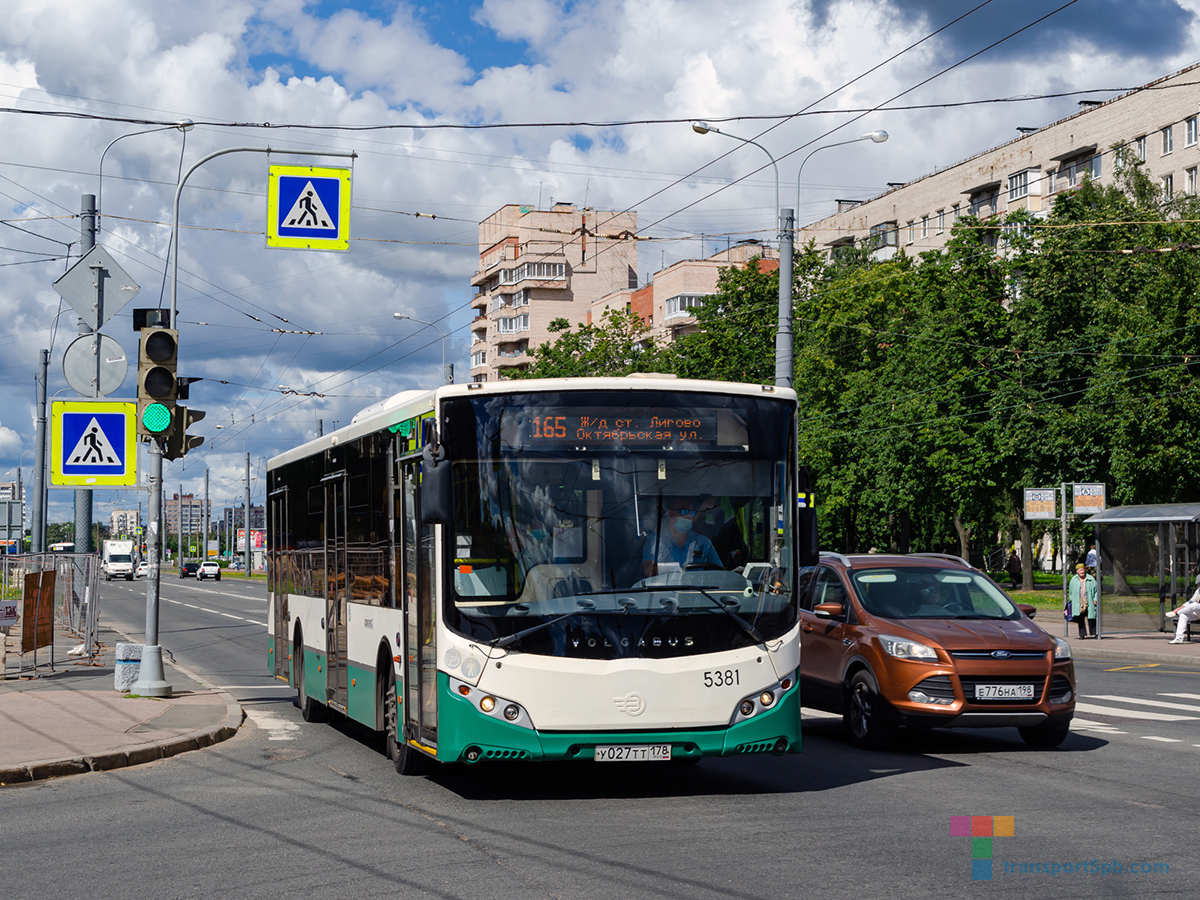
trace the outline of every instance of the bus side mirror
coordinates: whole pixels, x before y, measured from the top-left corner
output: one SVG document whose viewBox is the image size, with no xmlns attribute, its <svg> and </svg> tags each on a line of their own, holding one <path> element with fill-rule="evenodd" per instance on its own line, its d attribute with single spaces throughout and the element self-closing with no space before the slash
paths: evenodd
<svg viewBox="0 0 1200 900">
<path fill-rule="evenodd" d="M 451 521 L 452 475 L 452 468 L 442 449 L 428 444 L 423 451 L 419 497 L 420 517 L 422 524 L 447 524 Z"/>
</svg>

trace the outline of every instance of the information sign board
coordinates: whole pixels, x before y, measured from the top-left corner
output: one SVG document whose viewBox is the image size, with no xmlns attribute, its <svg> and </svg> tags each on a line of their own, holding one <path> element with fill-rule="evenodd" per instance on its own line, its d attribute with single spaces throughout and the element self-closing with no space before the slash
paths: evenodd
<svg viewBox="0 0 1200 900">
<path fill-rule="evenodd" d="M 1106 484 L 1084 484 L 1076 483 L 1073 487 L 1073 511 L 1075 515 L 1089 515 L 1106 510 Z"/>
<path fill-rule="evenodd" d="M 1059 490 L 1052 488 L 1040 488 L 1038 489 L 1024 489 L 1024 518 L 1028 520 L 1041 519 L 1056 519 L 1056 498 Z"/>
</svg>

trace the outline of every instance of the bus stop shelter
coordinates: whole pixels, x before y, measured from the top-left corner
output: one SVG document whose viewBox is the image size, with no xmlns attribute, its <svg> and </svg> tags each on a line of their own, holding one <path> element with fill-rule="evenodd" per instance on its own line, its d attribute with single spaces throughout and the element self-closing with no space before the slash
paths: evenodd
<svg viewBox="0 0 1200 900">
<path fill-rule="evenodd" d="M 1086 518 L 1085 522 L 1095 526 L 1097 548 L 1100 552 L 1101 604 L 1100 615 L 1107 633 L 1173 630 L 1173 622 L 1169 627 L 1164 613 L 1182 603 L 1194 589 L 1194 572 L 1200 557 L 1200 503 L 1135 505 L 1110 508 Z"/>
</svg>

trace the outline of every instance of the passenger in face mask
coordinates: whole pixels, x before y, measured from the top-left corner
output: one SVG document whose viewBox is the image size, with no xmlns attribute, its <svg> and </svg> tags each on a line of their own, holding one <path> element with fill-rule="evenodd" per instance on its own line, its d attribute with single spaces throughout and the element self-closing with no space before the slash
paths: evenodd
<svg viewBox="0 0 1200 900">
<path fill-rule="evenodd" d="M 643 552 L 643 572 L 648 576 L 668 571 L 677 571 L 690 567 L 706 567 L 723 568 L 721 560 L 709 539 L 691 530 L 697 513 L 693 502 L 685 499 L 678 499 L 671 502 L 665 512 L 665 528 L 648 533 Z"/>
</svg>

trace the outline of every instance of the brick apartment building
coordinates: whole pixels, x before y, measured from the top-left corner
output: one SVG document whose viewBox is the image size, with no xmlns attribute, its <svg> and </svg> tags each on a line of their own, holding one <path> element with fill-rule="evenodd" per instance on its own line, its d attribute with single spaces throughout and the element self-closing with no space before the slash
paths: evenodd
<svg viewBox="0 0 1200 900">
<path fill-rule="evenodd" d="M 1124 147 L 1145 164 L 1145 170 L 1160 187 L 1166 199 L 1181 191 L 1196 194 L 1200 156 L 1197 130 L 1200 95 L 1200 63 L 1103 102 L 1082 101 L 1078 112 L 1041 127 L 1019 128 L 1019 137 L 858 204 L 840 200 L 837 213 L 798 229 L 797 246 L 813 240 L 817 247 L 832 253 L 845 246 L 871 247 L 878 258 L 889 258 L 902 247 L 910 255 L 943 247 L 958 217 L 969 214 L 984 220 L 1023 208 L 1042 218 L 1048 214 L 1057 193 L 1078 186 L 1087 175 L 1105 184 L 1112 183 L 1118 161 L 1113 149 Z M 1020 124 L 1019 112 L 1007 112 Z"/>
<path fill-rule="evenodd" d="M 522 368 L 531 362 L 528 350 L 552 338 L 547 326 L 558 317 L 577 324 L 585 321 L 593 300 L 619 290 L 637 286 L 637 213 L 578 208 L 569 203 L 557 203 L 548 211 L 510 203 L 479 224 L 479 268 L 470 282 L 478 291 L 471 304 L 476 316 L 472 324 L 470 372 L 473 382 L 493 381 L 503 377 L 506 369 Z"/>
</svg>

